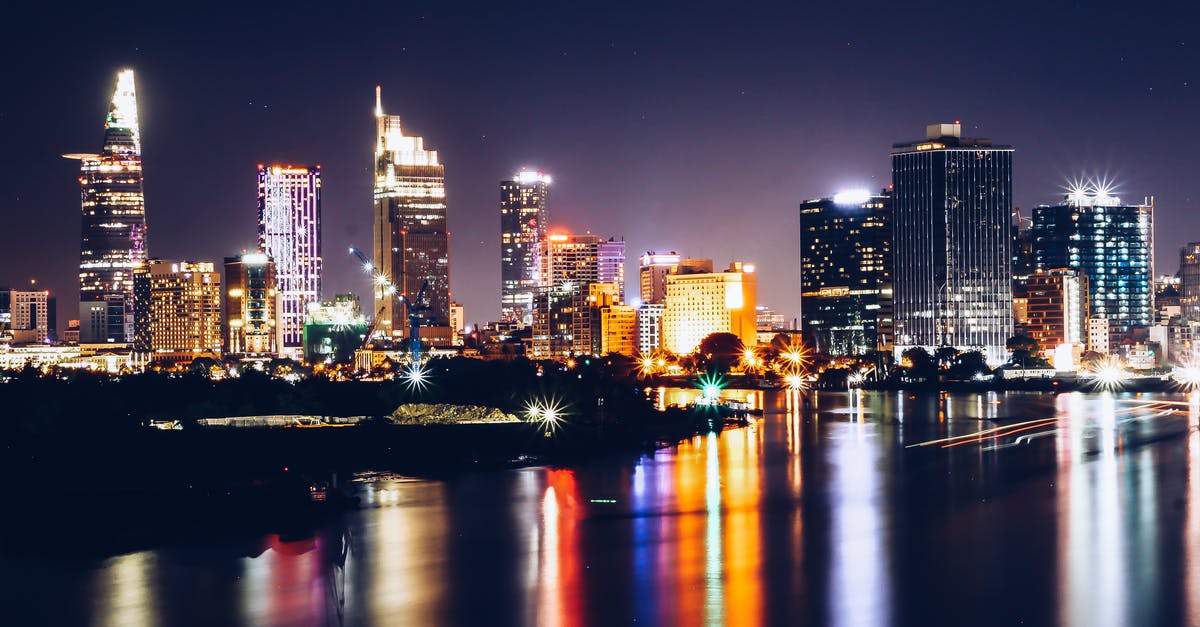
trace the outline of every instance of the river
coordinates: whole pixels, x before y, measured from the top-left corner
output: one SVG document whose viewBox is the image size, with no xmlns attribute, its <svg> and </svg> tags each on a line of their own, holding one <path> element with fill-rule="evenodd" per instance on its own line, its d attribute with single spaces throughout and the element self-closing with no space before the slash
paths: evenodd
<svg viewBox="0 0 1200 627">
<path fill-rule="evenodd" d="M 190 540 L 111 557 L 27 551 L 0 556 L 5 624 L 122 625 L 714 625 L 984 625 L 995 624 L 1144 625 L 1200 624 L 1200 404 L 1181 395 L 991 393 L 950 395 L 855 391 L 814 393 L 807 405 L 794 392 L 739 392 L 765 413 L 750 426 L 699 437 L 643 457 L 602 460 L 573 467 L 464 472 L 438 481 L 369 473 L 355 478 L 363 503 L 310 533 Z"/>
</svg>

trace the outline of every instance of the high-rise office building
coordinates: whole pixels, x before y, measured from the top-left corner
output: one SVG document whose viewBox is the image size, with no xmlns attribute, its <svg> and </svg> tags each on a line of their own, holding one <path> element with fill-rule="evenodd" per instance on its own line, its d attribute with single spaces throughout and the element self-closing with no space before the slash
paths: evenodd
<svg viewBox="0 0 1200 627">
<path fill-rule="evenodd" d="M 383 114 L 380 91 L 377 85 L 375 115 L 376 121 L 374 203 L 375 215 L 373 254 L 375 270 L 403 295 L 414 299 L 428 281 L 422 306 L 428 308 L 417 312 L 421 338 L 436 344 L 449 344 L 452 337 L 449 318 L 450 299 L 446 192 L 443 165 L 439 162 L 437 151 L 425 149 L 422 137 L 406 135 L 402 130 L 400 116 Z M 374 292 L 378 331 L 391 339 L 405 338 L 409 332 L 408 313 L 383 282 L 377 282 Z"/>
<path fill-rule="evenodd" d="M 1191 242 L 1181 248 L 1178 275 L 1179 282 L 1178 289 L 1179 302 L 1184 320 L 1200 322 L 1200 242 Z"/>
<path fill-rule="evenodd" d="M 527 326 L 532 324 L 532 309 L 533 297 L 538 281 L 538 267 L 537 256 L 539 243 L 545 238 L 548 221 L 547 203 L 550 178 L 542 172 L 523 169 L 512 178 L 501 182 L 501 311 L 503 320 Z"/>
<path fill-rule="evenodd" d="M 802 329 L 810 336 L 815 351 L 832 355 L 862 355 L 877 350 L 887 350 L 892 342 L 892 231 L 891 194 L 886 189 L 874 195 L 864 190 L 843 191 L 831 197 L 804 201 L 800 206 L 801 310 Z"/>
<path fill-rule="evenodd" d="M 224 351 L 228 355 L 246 358 L 271 358 L 278 355 L 282 330 L 277 318 L 280 298 L 277 288 L 275 264 L 265 253 L 248 253 L 235 257 L 224 258 L 225 278 L 224 320 L 222 334 Z"/>
<path fill-rule="evenodd" d="M 186 362 L 200 356 L 220 356 L 222 347 L 221 327 L 221 279 L 212 262 L 171 262 L 152 259 L 137 269 L 134 280 L 140 297 L 135 301 L 138 333 L 145 336 L 153 361 Z"/>
<path fill-rule="evenodd" d="M 925 141 L 895 144 L 892 151 L 893 205 L 893 266 L 895 349 L 897 353 L 915 345 L 932 349 L 945 345 L 965 350 L 981 350 L 991 364 L 1007 360 L 1006 342 L 1013 334 L 1012 277 L 1012 147 L 991 144 L 991 140 L 963 138 L 959 123 L 929 125 Z"/>
<path fill-rule="evenodd" d="M 533 357 L 538 358 L 562 358 L 570 355 L 598 352 L 598 347 L 591 342 L 594 309 L 605 304 L 623 303 L 624 267 L 624 241 L 613 238 L 607 240 L 590 234 L 580 235 L 550 234 L 540 243 L 538 252 L 539 280 L 534 299 L 533 332 Z"/>
<path fill-rule="evenodd" d="M 640 258 L 640 296 L 642 304 L 660 304 L 664 302 L 665 296 L 665 278 L 667 274 L 676 271 L 682 258 L 677 252 L 658 253 L 654 251 L 648 251 Z"/>
<path fill-rule="evenodd" d="M 99 154 L 71 154 L 63 156 L 81 161 L 80 177 L 82 216 L 80 267 L 80 341 L 84 343 L 132 342 L 134 333 L 133 308 L 133 273 L 146 259 L 146 220 L 137 104 L 133 70 L 123 70 L 118 74 L 116 87 L 106 119 L 103 146 Z"/>
<path fill-rule="evenodd" d="M 320 303 L 322 266 L 321 227 L 321 166 L 301 167 L 275 165 L 267 166 L 259 165 L 258 172 L 259 251 L 274 261 L 277 290 L 279 294 L 278 324 L 281 328 L 281 344 L 278 351 L 294 358 L 301 356 L 303 349 L 303 330 L 308 303 Z"/>
<path fill-rule="evenodd" d="M 738 336 L 746 347 L 757 344 L 756 301 L 757 296 L 755 267 L 749 263 L 733 262 L 726 271 L 713 273 L 668 274 L 665 285 L 665 307 L 662 319 L 662 343 L 664 348 L 678 355 L 685 355 L 694 352 L 704 338 L 711 334 L 721 332 Z"/>
<path fill-rule="evenodd" d="M 1153 323 L 1153 199 L 1148 199 L 1143 205 L 1129 205 L 1102 189 L 1074 190 L 1062 204 L 1035 207 L 1031 229 L 1036 267 L 1041 270 L 1064 268 L 1082 271 L 1088 278 L 1090 316 L 1107 320 L 1112 338 L 1110 345 L 1116 345 L 1124 334 L 1136 327 L 1150 327 Z"/>
</svg>

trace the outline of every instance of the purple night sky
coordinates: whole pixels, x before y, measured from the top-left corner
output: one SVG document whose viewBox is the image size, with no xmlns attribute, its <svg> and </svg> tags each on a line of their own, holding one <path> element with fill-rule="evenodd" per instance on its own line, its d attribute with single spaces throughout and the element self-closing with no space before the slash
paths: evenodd
<svg viewBox="0 0 1200 627">
<path fill-rule="evenodd" d="M 115 72 L 125 66 L 137 70 L 151 255 L 168 259 L 219 260 L 256 244 L 256 163 L 322 164 L 326 297 L 350 289 L 366 295 L 369 284 L 346 247 L 370 245 L 373 85 L 382 83 L 385 111 L 402 116 L 408 133 L 421 134 L 446 164 L 451 233 L 451 286 L 472 324 L 497 319 L 499 308 L 499 181 L 526 164 L 554 176 L 550 213 L 554 227 L 627 239 L 629 295 L 636 296 L 636 256 L 650 248 L 712 258 L 721 267 L 734 257 L 758 262 L 760 303 L 798 317 L 798 202 L 849 187 L 887 186 L 891 143 L 921 138 L 927 123 L 963 120 L 964 133 L 1015 146 L 1014 194 L 1020 208 L 1057 200 L 1068 177 L 1111 176 L 1126 201 L 1156 196 L 1156 273 L 1175 273 L 1179 246 L 1200 236 L 1193 189 L 1200 164 L 1200 44 L 1189 7 L 1126 2 L 1102 9 L 1090 3 L 824 3 L 819 7 L 744 8 L 736 3 L 660 6 L 503 3 L 484 10 L 447 2 L 369 10 L 299 2 L 268 9 L 258 2 L 225 9 L 203 3 L 175 9 L 95 3 L 90 11 L 15 9 L 0 27 L 8 67 L 0 116 L 8 141 L 0 190 L 0 285 L 24 286 L 32 276 L 59 296 L 59 325 L 76 316 L 79 221 L 77 165 L 60 154 L 98 151 Z"/>
</svg>

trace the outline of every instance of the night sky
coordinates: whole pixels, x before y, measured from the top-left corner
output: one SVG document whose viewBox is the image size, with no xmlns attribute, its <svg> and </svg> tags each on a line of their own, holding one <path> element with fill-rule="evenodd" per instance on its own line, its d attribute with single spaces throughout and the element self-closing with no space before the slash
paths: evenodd
<svg viewBox="0 0 1200 627">
<path fill-rule="evenodd" d="M 63 152 L 97 152 L 117 70 L 129 66 L 137 71 L 151 256 L 214 262 L 256 244 L 256 163 L 322 164 L 325 297 L 351 289 L 367 295 L 367 279 L 345 249 L 370 246 L 374 84 L 382 84 L 386 112 L 401 115 L 408 133 L 422 135 L 446 165 L 451 234 L 451 288 L 471 324 L 495 320 L 499 311 L 499 181 L 526 164 L 553 175 L 550 215 L 554 227 L 626 237 L 628 294 L 636 297 L 636 257 L 649 248 L 714 259 L 719 267 L 736 257 L 759 263 L 759 301 L 794 318 L 798 312 L 798 202 L 847 187 L 886 187 L 891 143 L 922 138 L 926 124 L 962 119 L 965 134 L 1015 146 L 1015 202 L 1024 208 L 1056 200 L 1069 177 L 1112 177 L 1125 200 L 1156 196 L 1156 274 L 1176 272 L 1179 245 L 1200 238 L 1195 182 L 1200 173 L 1200 40 L 1189 4 L 940 2 L 824 2 L 812 7 L 746 8 L 734 2 L 657 6 L 498 3 L 484 10 L 460 3 L 371 3 L 387 9 L 346 9 L 335 3 L 245 3 L 236 9 L 191 2 L 185 10 L 96 1 L 93 9 L 7 9 L 0 30 L 6 63 L 0 117 L 6 141 L 0 175 L 0 285 L 25 286 L 31 278 L 59 295 L 59 325 L 76 316 L 79 221 L 78 163 L 60 158 Z"/>
</svg>

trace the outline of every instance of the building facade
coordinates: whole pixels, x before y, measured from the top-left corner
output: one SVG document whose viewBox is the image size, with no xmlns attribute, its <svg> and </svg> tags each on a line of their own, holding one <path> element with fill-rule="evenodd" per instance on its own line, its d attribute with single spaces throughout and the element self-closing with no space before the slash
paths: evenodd
<svg viewBox="0 0 1200 627">
<path fill-rule="evenodd" d="M 56 299 L 45 290 L 26 291 L 0 288 L 0 339 L 20 344 L 29 343 L 45 343 L 56 339 Z"/>
<path fill-rule="evenodd" d="M 538 262 L 537 257 L 539 244 L 545 237 L 548 224 L 548 195 L 551 178 L 541 171 L 521 170 L 511 180 L 501 181 L 501 308 L 502 320 L 528 326 L 532 324 L 533 297 L 538 283 Z"/>
<path fill-rule="evenodd" d="M 642 304 L 662 304 L 665 299 L 665 276 L 676 271 L 681 261 L 681 256 L 673 251 L 666 253 L 659 253 L 655 251 L 648 251 L 641 256 L 639 269 L 640 281 L 640 298 Z"/>
<path fill-rule="evenodd" d="M 84 343 L 127 343 L 133 341 L 133 273 L 146 259 L 146 219 L 137 103 L 133 70 L 123 70 L 118 74 L 116 87 L 106 119 L 103 146 L 99 154 L 70 154 L 64 156 L 81 161 L 81 193 L 82 221 L 79 275 L 80 281 L 80 341 Z"/>
<path fill-rule="evenodd" d="M 877 350 L 887 350 L 893 340 L 892 240 L 891 194 L 884 190 L 875 196 L 864 191 L 844 192 L 831 197 L 805 201 L 800 205 L 801 291 L 801 327 L 809 336 L 815 351 L 831 355 L 862 355 Z"/>
<path fill-rule="evenodd" d="M 298 358 L 303 350 L 303 330 L 308 303 L 320 302 L 322 267 L 321 230 L 321 166 L 304 167 L 259 165 L 258 172 L 259 251 L 274 261 L 279 303 L 277 318 L 283 340 L 278 352 Z"/>
<path fill-rule="evenodd" d="M 756 320 L 756 279 L 755 268 L 751 263 L 733 262 L 726 271 L 714 273 L 669 274 L 665 279 L 665 306 L 662 318 L 662 343 L 664 348 L 677 355 L 692 354 L 704 338 L 713 333 L 730 333 L 739 337 L 745 346 L 753 346 L 757 343 Z"/>
<path fill-rule="evenodd" d="M 1153 199 L 1141 205 L 1127 205 L 1109 194 L 1080 192 L 1071 194 L 1063 204 L 1035 207 L 1031 230 L 1036 268 L 1043 270 L 1066 268 L 1081 271 L 1088 279 L 1091 316 L 1107 319 L 1113 345 L 1133 328 L 1153 326 Z"/>
<path fill-rule="evenodd" d="M 228 355 L 244 358 L 255 358 L 268 359 L 278 356 L 282 340 L 282 328 L 279 324 L 280 296 L 278 292 L 274 262 L 264 253 L 247 253 L 237 257 L 224 258 L 225 279 L 224 316 L 222 328 L 223 350 Z"/>
<path fill-rule="evenodd" d="M 1056 269 L 1031 273 L 1025 281 L 1026 315 L 1025 332 L 1039 343 L 1044 352 L 1051 353 L 1062 344 L 1077 346 L 1082 350 L 1087 344 L 1089 311 L 1087 277 L 1081 271 L 1066 269 Z"/>
<path fill-rule="evenodd" d="M 604 355 L 615 353 L 629 357 L 635 356 L 638 352 L 638 339 L 637 335 L 638 321 L 638 310 L 628 305 L 612 304 L 598 308 L 600 324 L 600 343 L 597 354 Z"/>
<path fill-rule="evenodd" d="M 592 342 L 595 309 L 606 304 L 622 304 L 624 280 L 624 240 L 606 239 L 589 234 L 581 235 L 550 234 L 540 243 L 538 252 L 539 272 L 538 288 L 534 299 L 532 349 L 534 358 L 564 358 L 574 354 L 590 354 L 599 351 L 599 342 Z"/>
<path fill-rule="evenodd" d="M 147 343 L 152 360 L 173 363 L 188 362 L 199 356 L 220 356 L 222 351 L 221 316 L 221 279 L 212 262 L 170 262 L 152 259 L 136 271 L 135 280 L 138 295 L 136 316 L 139 336 Z"/>
<path fill-rule="evenodd" d="M 427 281 L 424 299 L 415 315 L 419 318 L 418 328 L 422 340 L 437 344 L 449 344 L 452 336 L 449 317 L 450 298 L 446 191 L 444 166 L 439 162 L 437 151 L 425 149 L 422 137 L 406 135 L 402 129 L 400 116 L 383 114 L 380 89 L 377 85 L 375 114 L 376 122 L 374 199 L 375 216 L 373 252 L 375 269 L 385 281 L 377 281 L 374 291 L 377 331 L 393 341 L 409 335 L 408 312 L 389 286 L 393 286 L 400 296 L 416 298 Z"/>
<path fill-rule="evenodd" d="M 1200 242 L 1191 242 L 1181 248 L 1178 275 L 1178 296 L 1182 314 L 1187 321 L 1200 321 Z"/>
<path fill-rule="evenodd" d="M 643 303 L 637 310 L 637 328 L 638 350 L 641 355 L 649 355 L 662 347 L 662 319 L 665 309 L 665 303 Z"/>
<path fill-rule="evenodd" d="M 962 350 L 981 350 L 992 364 L 1007 360 L 1006 342 L 1014 333 L 1011 283 L 1012 147 L 993 145 L 991 140 L 962 138 L 959 123 L 929 125 L 926 140 L 894 145 L 892 153 L 893 203 L 893 265 L 895 350 L 897 354 L 910 347 L 954 346 Z"/>
<path fill-rule="evenodd" d="M 353 294 L 337 294 L 332 300 L 309 304 L 304 331 L 304 360 L 310 363 L 326 363 L 349 364 L 354 362 L 355 351 L 364 345 L 368 330 L 368 322 L 362 313 L 358 296 Z"/>
</svg>

